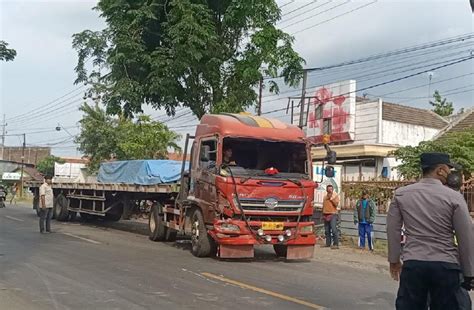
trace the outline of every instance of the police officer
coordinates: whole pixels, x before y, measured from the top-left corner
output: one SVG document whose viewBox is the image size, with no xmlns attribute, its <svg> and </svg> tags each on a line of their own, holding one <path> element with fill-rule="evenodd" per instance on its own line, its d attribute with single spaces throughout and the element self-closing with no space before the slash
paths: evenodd
<svg viewBox="0 0 474 310">
<path fill-rule="evenodd" d="M 424 177 L 417 183 L 400 188 L 395 193 L 387 217 L 388 251 L 391 277 L 395 280 L 401 280 L 396 301 L 396 309 L 426 309 L 429 295 L 430 301 L 430 309 L 470 309 L 471 302 L 468 294 L 461 286 L 468 290 L 472 289 L 474 276 L 474 232 L 473 223 L 468 211 L 467 205 L 462 195 L 446 186 L 449 182 L 451 170 L 455 165 L 451 163 L 448 155 L 441 153 L 423 153 L 420 158 Z M 400 260 L 401 248 L 400 240 L 402 224 L 404 225 L 406 240 L 402 253 L 403 265 Z M 454 233 L 458 242 L 457 248 L 454 241 Z"/>
</svg>

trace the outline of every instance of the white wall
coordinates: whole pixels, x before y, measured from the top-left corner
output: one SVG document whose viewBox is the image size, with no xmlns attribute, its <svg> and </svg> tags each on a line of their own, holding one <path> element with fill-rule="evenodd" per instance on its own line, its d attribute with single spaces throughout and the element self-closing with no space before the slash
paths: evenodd
<svg viewBox="0 0 474 310">
<path fill-rule="evenodd" d="M 371 102 L 357 102 L 356 105 L 355 130 L 355 143 L 379 143 L 379 130 L 381 115 L 381 105 L 378 100 Z"/>
<path fill-rule="evenodd" d="M 396 122 L 383 120 L 382 123 L 382 138 L 380 143 L 396 145 L 405 146 L 414 146 L 418 145 L 422 141 L 431 140 L 439 131 L 438 129 L 429 128 L 417 125 Z"/>
</svg>

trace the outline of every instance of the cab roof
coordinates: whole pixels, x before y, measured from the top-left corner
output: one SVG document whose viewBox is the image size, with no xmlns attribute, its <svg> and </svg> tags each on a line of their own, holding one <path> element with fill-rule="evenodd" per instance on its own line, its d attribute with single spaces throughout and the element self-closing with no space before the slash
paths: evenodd
<svg viewBox="0 0 474 310">
<path fill-rule="evenodd" d="M 303 131 L 296 126 L 285 123 L 279 120 L 245 114 L 207 114 L 202 117 L 201 121 L 196 130 L 196 137 L 201 136 L 206 136 L 218 134 L 224 137 L 247 138 L 251 138 L 265 140 L 296 142 L 302 142 L 305 136 Z"/>
</svg>

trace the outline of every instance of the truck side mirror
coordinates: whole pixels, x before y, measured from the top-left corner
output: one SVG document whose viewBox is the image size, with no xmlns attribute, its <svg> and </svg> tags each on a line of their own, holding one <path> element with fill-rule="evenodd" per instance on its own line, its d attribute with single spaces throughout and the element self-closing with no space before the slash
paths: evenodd
<svg viewBox="0 0 474 310">
<path fill-rule="evenodd" d="M 335 164 L 337 160 L 336 156 L 336 152 L 334 151 L 328 151 L 327 154 L 326 158 L 329 165 L 330 164 Z"/>
<path fill-rule="evenodd" d="M 200 161 L 204 162 L 208 162 L 210 159 L 210 146 L 208 145 L 202 145 L 201 148 Z"/>
<path fill-rule="evenodd" d="M 328 178 L 333 178 L 335 175 L 335 171 L 333 166 L 326 166 L 325 169 L 325 176 Z"/>
</svg>

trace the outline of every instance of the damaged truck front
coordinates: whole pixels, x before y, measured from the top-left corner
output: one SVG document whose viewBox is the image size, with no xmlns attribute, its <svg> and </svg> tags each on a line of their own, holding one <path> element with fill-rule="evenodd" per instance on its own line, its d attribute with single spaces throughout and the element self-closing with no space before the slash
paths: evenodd
<svg viewBox="0 0 474 310">
<path fill-rule="evenodd" d="M 254 246 L 266 244 L 272 245 L 277 255 L 291 259 L 303 259 L 312 257 L 316 240 L 313 228 L 313 209 L 314 191 L 317 185 L 312 178 L 311 144 L 306 140 L 302 130 L 294 126 L 276 120 L 247 115 L 223 114 L 223 115 L 205 115 L 198 126 L 194 137 L 187 136 L 186 149 L 190 140 L 194 139 L 191 149 L 191 166 L 188 173 L 184 173 L 184 163 L 180 193 L 175 201 L 153 209 L 150 218 L 150 238 L 156 240 L 168 233 L 180 231 L 191 236 L 192 244 L 192 253 L 197 256 L 217 255 L 222 258 L 241 258 L 254 256 Z M 158 235 L 153 233 L 157 228 L 157 222 L 162 223 L 163 228 Z M 327 146 L 328 154 L 334 155 Z M 331 169 L 325 169 L 330 173 Z"/>
</svg>

